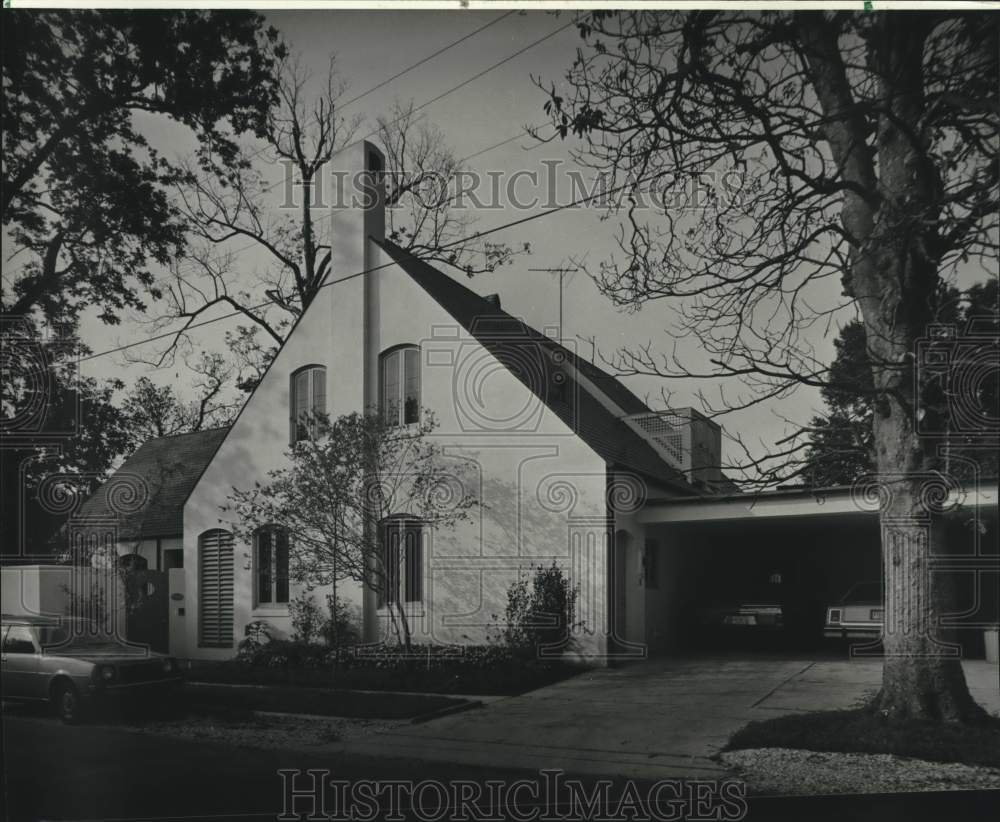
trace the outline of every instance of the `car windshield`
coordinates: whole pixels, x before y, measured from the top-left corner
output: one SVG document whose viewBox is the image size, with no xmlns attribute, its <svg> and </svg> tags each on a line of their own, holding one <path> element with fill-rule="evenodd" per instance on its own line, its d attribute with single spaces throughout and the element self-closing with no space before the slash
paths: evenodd
<svg viewBox="0 0 1000 822">
<path fill-rule="evenodd" d="M 853 602 L 862 603 L 877 603 L 882 601 L 882 590 L 880 582 L 862 582 L 854 585 L 848 591 L 841 599 L 841 603 L 849 603 Z"/>
</svg>

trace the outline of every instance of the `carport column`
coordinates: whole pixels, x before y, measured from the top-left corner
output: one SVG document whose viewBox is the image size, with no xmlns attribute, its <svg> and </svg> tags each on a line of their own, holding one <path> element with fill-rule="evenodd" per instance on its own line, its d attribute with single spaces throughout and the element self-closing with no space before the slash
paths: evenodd
<svg viewBox="0 0 1000 822">
<path fill-rule="evenodd" d="M 581 655 L 590 658 L 603 659 L 607 652 L 609 623 L 607 603 L 609 593 L 606 560 L 611 542 L 611 525 L 606 518 L 571 517 L 568 523 L 570 554 L 569 582 L 578 592 L 575 619 L 578 624 L 572 628 L 571 635 Z"/>
</svg>

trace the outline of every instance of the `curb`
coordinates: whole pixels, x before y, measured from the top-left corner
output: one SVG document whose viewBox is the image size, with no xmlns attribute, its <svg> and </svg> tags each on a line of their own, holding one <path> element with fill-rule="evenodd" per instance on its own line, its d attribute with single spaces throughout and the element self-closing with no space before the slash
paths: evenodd
<svg viewBox="0 0 1000 822">
<path fill-rule="evenodd" d="M 457 705 L 448 706 L 435 711 L 419 715 L 410 719 L 410 724 L 421 724 L 429 721 L 435 719 L 477 708 L 483 707 L 483 702 L 479 700 L 469 700 Z"/>
</svg>

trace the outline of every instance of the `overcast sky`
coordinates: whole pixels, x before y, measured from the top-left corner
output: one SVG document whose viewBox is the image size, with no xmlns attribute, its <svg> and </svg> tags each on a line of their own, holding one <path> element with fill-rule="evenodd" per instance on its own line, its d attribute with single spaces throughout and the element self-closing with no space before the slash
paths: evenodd
<svg viewBox="0 0 1000 822">
<path fill-rule="evenodd" d="M 348 98 L 367 90 L 493 19 L 503 20 L 361 100 L 344 113 L 362 115 L 370 122 L 390 108 L 394 98 L 421 104 L 572 21 L 567 14 L 484 12 L 373 12 L 281 11 L 266 16 L 317 75 L 323 75 L 329 53 L 336 53 L 340 74 L 352 84 Z M 458 156 L 465 157 L 523 131 L 526 124 L 543 124 L 545 94 L 532 83 L 531 76 L 558 82 L 573 59 L 581 38 L 573 25 L 423 110 L 426 117 L 441 129 Z M 593 207 L 566 210 L 489 238 L 519 245 L 529 242 L 534 252 L 496 273 L 464 281 L 480 293 L 499 292 L 504 308 L 540 329 L 558 323 L 558 295 L 555 277 L 526 269 L 560 267 L 574 256 L 595 263 L 613 253 L 617 222 Z M 670 350 L 669 312 L 662 303 L 653 303 L 635 315 L 617 311 L 584 274 L 578 274 L 566 281 L 564 304 L 565 339 L 576 340 L 583 354 L 590 356 L 591 346 L 575 338 L 594 336 L 598 350 L 611 354 L 621 345 L 644 345 Z M 764 443 L 773 443 L 785 429 L 781 416 L 805 421 L 821 402 L 815 392 L 801 390 L 788 400 L 727 415 L 719 421 L 727 428 Z M 568 160 L 567 145 L 557 142 L 537 146 L 526 136 L 470 160 L 469 166 L 483 172 L 544 171 L 546 162 Z M 94 351 L 139 339 L 151 330 L 136 319 L 112 330 L 88 321 L 83 328 L 84 339 Z M 131 378 L 147 371 L 115 355 L 87 362 L 85 374 Z M 175 128 L 151 121 L 146 126 L 157 146 L 180 155 L 191 148 L 188 138 Z M 693 393 L 700 388 L 717 398 L 720 386 L 674 380 L 665 386 L 675 405 L 699 405 Z M 533 213 L 508 207 L 478 214 L 478 228 L 486 229 Z M 267 259 L 252 248 L 238 254 L 242 275 L 251 278 Z M 195 332 L 196 344 L 211 348 L 220 346 L 225 322 Z M 812 343 L 828 361 L 836 329 L 814 328 Z M 636 378 L 625 381 L 638 395 L 658 398 L 661 385 L 655 380 Z M 188 385 L 183 370 L 172 368 L 151 375 L 158 381 Z M 692 369 L 700 368 L 699 352 L 682 343 L 678 349 Z M 568 191 L 568 179 L 560 178 L 560 191 Z M 264 171 L 277 178 L 274 166 Z"/>
</svg>

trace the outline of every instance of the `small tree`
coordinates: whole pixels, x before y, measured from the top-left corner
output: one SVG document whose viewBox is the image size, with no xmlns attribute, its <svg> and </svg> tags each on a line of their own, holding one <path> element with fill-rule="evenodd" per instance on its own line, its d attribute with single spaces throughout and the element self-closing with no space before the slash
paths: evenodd
<svg viewBox="0 0 1000 822">
<path fill-rule="evenodd" d="M 298 443 L 288 451 L 288 466 L 269 472 L 267 481 L 247 490 L 234 489 L 226 509 L 237 515 L 233 530 L 248 542 L 257 528 L 276 523 L 288 530 L 290 546 L 290 576 L 296 581 L 312 586 L 331 585 L 335 604 L 337 581 L 351 580 L 383 592 L 399 578 L 398 569 L 390 568 L 382 537 L 385 520 L 402 514 L 437 532 L 467 518 L 469 510 L 477 503 L 458 474 L 448 469 L 440 446 L 428 437 L 437 425 L 432 415 L 425 410 L 419 423 L 400 427 L 388 424 L 381 415 L 352 413 L 332 420 L 319 416 L 309 421 L 314 437 Z M 408 648 L 412 637 L 404 607 L 397 597 L 386 597 L 386 605 L 398 640 Z"/>
</svg>

